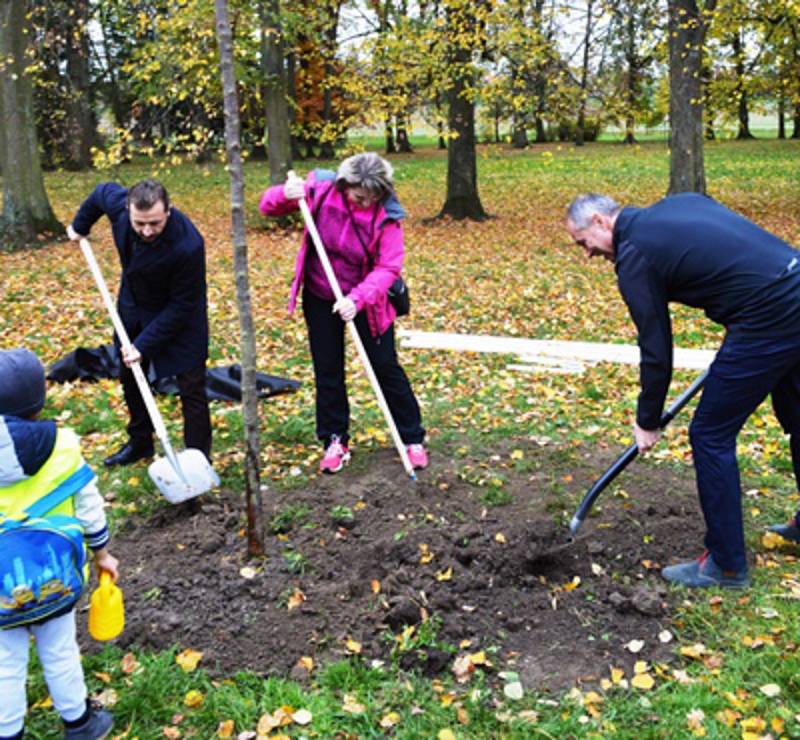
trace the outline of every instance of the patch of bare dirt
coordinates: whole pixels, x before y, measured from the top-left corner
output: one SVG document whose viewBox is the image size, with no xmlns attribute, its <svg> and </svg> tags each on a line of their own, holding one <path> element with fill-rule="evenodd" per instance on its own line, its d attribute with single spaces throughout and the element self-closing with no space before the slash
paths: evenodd
<svg viewBox="0 0 800 740">
<path fill-rule="evenodd" d="M 346 655 L 348 639 L 360 642 L 365 657 L 387 659 L 402 628 L 433 618 L 439 626 L 438 641 L 456 647 L 469 640 L 469 652 L 497 647 L 496 663 L 514 662 L 526 687 L 559 689 L 606 675 L 611 665 L 630 669 L 635 659 L 662 660 L 672 651 L 656 637 L 669 621 L 670 592 L 657 573 L 661 564 L 698 554 L 703 536 L 691 468 L 675 469 L 634 462 L 619 480 L 628 497 L 605 492 L 574 543 L 569 544 L 567 526 L 554 523 L 562 511 L 569 517 L 585 491 L 613 459 L 614 452 L 589 453 L 519 442 L 529 469 L 503 471 L 510 504 L 489 507 L 483 499 L 488 489 L 467 481 L 462 471 L 509 461 L 508 450 L 485 462 L 435 455 L 417 483 L 409 481 L 392 451 L 370 454 L 336 476 L 318 478 L 308 489 L 265 495 L 268 521 L 282 513 L 283 533 L 268 535 L 266 560 L 246 562 L 241 499 L 230 491 L 206 497 L 196 511 L 168 508 L 146 521 L 130 522 L 114 537 L 113 550 L 123 563 L 127 626 L 119 644 L 159 649 L 175 645 L 204 651 L 203 666 L 215 673 L 230 674 L 238 670 L 304 678 L 296 663 L 301 656 L 313 656 L 317 665 Z M 403 654 L 402 665 L 433 675 L 452 666 L 453 652 L 429 645 Z M 634 639 L 646 641 L 642 654 L 632 655 L 623 645 Z"/>
</svg>

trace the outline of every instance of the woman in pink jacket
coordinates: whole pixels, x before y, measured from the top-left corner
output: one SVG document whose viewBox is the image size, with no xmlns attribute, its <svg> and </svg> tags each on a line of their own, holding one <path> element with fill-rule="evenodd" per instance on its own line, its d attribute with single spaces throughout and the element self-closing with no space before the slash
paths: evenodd
<svg viewBox="0 0 800 740">
<path fill-rule="evenodd" d="M 297 210 L 303 196 L 307 201 L 344 297 L 337 302 L 309 236 L 305 232 L 297 257 L 288 310 L 293 313 L 301 286 L 303 310 L 308 330 L 316 384 L 316 429 L 325 449 L 320 465 L 321 472 L 336 473 L 349 461 L 349 408 L 345 380 L 344 322 L 354 319 L 361 338 L 413 466 L 417 469 L 427 467 L 428 457 L 423 442 L 425 434 L 418 403 L 406 375 L 397 358 L 393 325 L 396 313 L 387 296 L 391 283 L 400 275 L 404 254 L 402 220 L 405 214 L 394 193 L 391 164 L 374 153 L 365 153 L 346 158 L 336 171 L 314 170 L 305 181 L 291 174 L 285 184 L 271 187 L 262 194 L 259 208 L 266 216 L 281 216 Z"/>
</svg>

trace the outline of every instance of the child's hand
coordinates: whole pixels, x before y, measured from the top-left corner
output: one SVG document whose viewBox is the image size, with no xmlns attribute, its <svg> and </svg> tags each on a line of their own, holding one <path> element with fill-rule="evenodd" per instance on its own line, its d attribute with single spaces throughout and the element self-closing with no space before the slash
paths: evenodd
<svg viewBox="0 0 800 740">
<path fill-rule="evenodd" d="M 103 548 L 94 552 L 94 562 L 98 577 L 103 570 L 109 572 L 113 580 L 117 581 L 119 575 L 118 570 L 118 560 L 108 552 L 107 548 Z"/>
</svg>

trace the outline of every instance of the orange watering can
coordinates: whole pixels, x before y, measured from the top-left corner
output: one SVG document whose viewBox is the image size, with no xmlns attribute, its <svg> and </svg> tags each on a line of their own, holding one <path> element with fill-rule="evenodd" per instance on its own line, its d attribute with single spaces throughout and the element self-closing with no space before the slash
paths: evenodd
<svg viewBox="0 0 800 740">
<path fill-rule="evenodd" d="M 99 586 L 94 591 L 91 596 L 88 623 L 89 633 L 95 640 L 102 641 L 112 640 L 120 634 L 124 627 L 124 605 L 122 591 L 115 585 L 108 571 L 101 571 L 99 579 Z"/>
</svg>

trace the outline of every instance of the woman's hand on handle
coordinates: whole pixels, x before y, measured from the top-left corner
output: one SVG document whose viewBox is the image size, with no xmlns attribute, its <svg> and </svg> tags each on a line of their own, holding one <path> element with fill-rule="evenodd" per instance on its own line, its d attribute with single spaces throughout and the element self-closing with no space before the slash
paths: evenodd
<svg viewBox="0 0 800 740">
<path fill-rule="evenodd" d="M 357 313 L 357 308 L 355 302 L 350 298 L 345 296 L 334 303 L 333 312 L 338 313 L 344 322 L 353 320 Z"/>
<path fill-rule="evenodd" d="M 284 195 L 287 200 L 299 200 L 305 196 L 304 180 L 295 174 L 294 170 L 290 170 L 287 175 L 287 179 L 283 187 L 284 189 Z"/>
</svg>

